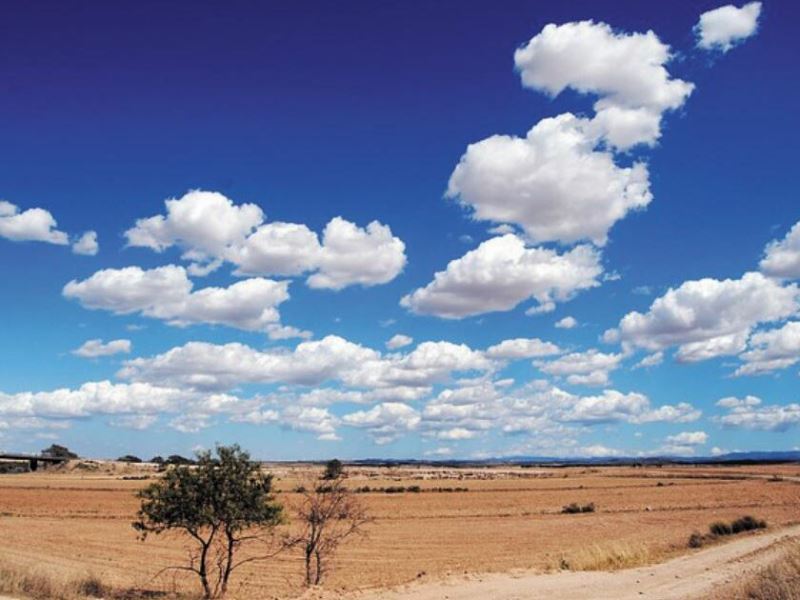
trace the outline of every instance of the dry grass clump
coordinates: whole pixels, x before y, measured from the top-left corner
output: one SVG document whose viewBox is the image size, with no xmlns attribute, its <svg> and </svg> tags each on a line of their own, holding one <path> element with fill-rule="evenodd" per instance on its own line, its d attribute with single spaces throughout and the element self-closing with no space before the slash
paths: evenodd
<svg viewBox="0 0 800 600">
<path fill-rule="evenodd" d="M 563 506 L 561 513 L 568 514 L 591 513 L 595 512 L 596 508 L 595 504 L 592 502 L 584 505 L 580 505 L 577 503 L 573 503 Z"/>
<path fill-rule="evenodd" d="M 781 558 L 769 566 L 761 570 L 743 582 L 730 589 L 726 589 L 722 595 L 716 596 L 720 600 L 724 598 L 728 600 L 800 600 L 800 543 L 794 543 Z"/>
<path fill-rule="evenodd" d="M 0 593 L 32 600 L 79 600 L 98 599 L 121 600 L 137 600 L 147 598 L 159 598 L 175 600 L 189 600 L 195 596 L 152 590 L 128 589 L 117 589 L 107 585 L 98 576 L 92 575 L 77 579 L 55 576 L 43 569 L 28 569 L 7 564 L 0 564 Z"/>
<path fill-rule="evenodd" d="M 641 566 L 652 563 L 654 558 L 650 549 L 644 544 L 619 543 L 602 545 L 596 544 L 576 552 L 571 555 L 562 557 L 558 566 L 562 569 L 577 571 L 613 571 Z"/>
</svg>

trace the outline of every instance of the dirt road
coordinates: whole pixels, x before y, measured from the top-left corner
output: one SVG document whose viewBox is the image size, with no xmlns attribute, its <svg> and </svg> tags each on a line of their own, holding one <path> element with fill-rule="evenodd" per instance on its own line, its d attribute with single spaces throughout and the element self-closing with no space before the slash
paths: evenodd
<svg viewBox="0 0 800 600">
<path fill-rule="evenodd" d="M 736 578 L 740 579 L 744 573 L 763 567 L 777 558 L 788 540 L 800 540 L 800 525 L 760 535 L 751 535 L 654 566 L 614 572 L 562 572 L 551 574 L 493 574 L 475 578 L 454 579 L 439 583 L 414 584 L 393 590 L 366 592 L 347 597 L 360 600 L 486 600 L 533 600 L 537 599 L 562 600 L 624 600 L 645 598 L 663 600 L 680 600 L 705 598 Z"/>
</svg>

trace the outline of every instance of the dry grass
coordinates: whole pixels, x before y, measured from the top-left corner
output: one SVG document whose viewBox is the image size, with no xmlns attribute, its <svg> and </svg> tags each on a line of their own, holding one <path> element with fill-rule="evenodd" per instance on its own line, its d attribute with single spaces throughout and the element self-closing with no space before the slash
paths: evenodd
<svg viewBox="0 0 800 600">
<path fill-rule="evenodd" d="M 10 564 L 2 563 L 0 567 L 0 594 L 7 594 L 15 597 L 34 600 L 83 600 L 96 599 L 119 600 L 161 599 L 166 600 L 192 600 L 198 597 L 194 595 L 160 590 L 120 589 L 109 586 L 100 578 L 94 575 L 88 575 L 82 578 L 74 578 L 56 574 L 42 567 L 22 567 Z"/>
<path fill-rule="evenodd" d="M 641 566 L 650 564 L 658 558 L 649 547 L 643 544 L 618 542 L 604 544 L 595 544 L 562 557 L 558 568 L 576 571 L 613 571 Z"/>
<path fill-rule="evenodd" d="M 723 594 L 717 596 L 720 600 L 724 598 L 728 600 L 800 600 L 800 543 L 795 543 L 773 564 L 761 570 L 743 582 L 725 590 Z"/>
</svg>

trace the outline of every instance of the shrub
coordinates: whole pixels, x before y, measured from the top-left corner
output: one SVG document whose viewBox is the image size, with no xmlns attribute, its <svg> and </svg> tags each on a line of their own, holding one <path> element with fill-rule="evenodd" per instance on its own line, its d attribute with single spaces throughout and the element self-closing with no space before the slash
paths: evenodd
<svg viewBox="0 0 800 600">
<path fill-rule="evenodd" d="M 51 446 L 41 451 L 42 455 L 66 459 L 77 459 L 78 455 L 70 450 L 66 447 L 61 445 L 56 444 L 52 444 Z"/>
<path fill-rule="evenodd" d="M 412 485 L 407 488 L 407 491 L 411 493 L 420 493 L 422 488 L 418 485 Z"/>
<path fill-rule="evenodd" d="M 731 526 L 727 523 L 719 521 L 720 522 L 715 522 L 710 525 L 709 529 L 712 535 L 720 536 L 729 535 L 733 533 Z"/>
<path fill-rule="evenodd" d="M 583 505 L 579 505 L 578 503 L 573 503 L 566 505 L 562 507 L 562 513 L 567 514 L 590 513 L 595 512 L 596 508 L 594 502 Z"/>
<path fill-rule="evenodd" d="M 734 520 L 731 524 L 732 533 L 736 534 L 744 531 L 748 531 L 758 529 L 762 529 L 767 527 L 766 521 L 756 519 L 750 515 Z"/>
<path fill-rule="evenodd" d="M 763 520 L 757 519 L 751 516 L 747 515 L 728 523 L 719 521 L 711 524 L 709 528 L 712 535 L 719 536 L 723 536 L 737 534 L 746 531 L 767 528 L 767 523 Z"/>
<path fill-rule="evenodd" d="M 690 536 L 688 542 L 688 546 L 691 548 L 699 548 L 703 546 L 705 540 L 702 534 L 698 532 L 693 532 Z"/>
<path fill-rule="evenodd" d="M 106 585 L 98 578 L 94 576 L 90 576 L 85 579 L 78 582 L 76 587 L 79 594 L 92 598 L 106 598 L 110 593 L 110 591 Z"/>
</svg>

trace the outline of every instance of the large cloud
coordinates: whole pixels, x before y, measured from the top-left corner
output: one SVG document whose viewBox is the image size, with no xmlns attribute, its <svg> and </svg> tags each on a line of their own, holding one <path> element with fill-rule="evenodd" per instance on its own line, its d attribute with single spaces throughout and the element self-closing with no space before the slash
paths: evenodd
<svg viewBox="0 0 800 600">
<path fill-rule="evenodd" d="M 768 244 L 765 250 L 765 255 L 759 266 L 761 271 L 770 276 L 779 278 L 792 279 L 800 279 L 800 222 L 797 222 L 782 240 L 775 240 Z"/>
<path fill-rule="evenodd" d="M 69 241 L 67 234 L 57 229 L 57 222 L 49 211 L 39 208 L 28 209 L 21 212 L 17 206 L 9 202 L 0 200 L 0 237 L 15 241 L 36 241 L 62 245 L 67 245 Z"/>
<path fill-rule="evenodd" d="M 368 411 L 360 411 L 346 415 L 342 419 L 343 423 L 349 426 L 366 429 L 375 442 L 380 445 L 392 442 L 405 433 L 414 430 L 420 422 L 420 414 L 409 405 L 396 402 L 388 402 L 377 405 Z"/>
<path fill-rule="evenodd" d="M 597 148 L 597 140 L 590 122 L 567 113 L 554 118 L 543 119 L 529 131 L 525 138 L 503 135 L 496 135 L 470 145 L 450 177 L 447 195 L 472 208 L 476 219 L 520 225 L 534 242 L 557 241 L 568 243 L 588 238 L 599 245 L 605 244 L 609 229 L 629 212 L 646 207 L 651 200 L 647 167 L 641 162 L 628 167 L 618 167 L 611 152 Z"/>
<path fill-rule="evenodd" d="M 742 353 L 740 357 L 745 363 L 736 370 L 736 375 L 749 375 L 762 374 L 789 367 L 800 361 L 800 321 L 791 321 L 776 329 L 757 332 L 750 337 L 747 351 Z"/>
<path fill-rule="evenodd" d="M 703 13 L 695 27 L 695 32 L 698 39 L 697 46 L 707 50 L 716 49 L 726 52 L 740 42 L 750 37 L 756 33 L 762 5 L 761 2 L 751 2 L 739 8 L 733 5 L 727 5 Z"/>
<path fill-rule="evenodd" d="M 717 402 L 716 405 L 729 411 L 717 419 L 723 426 L 750 429 L 776 431 L 785 431 L 800 424 L 800 404 L 794 403 L 783 405 L 763 405 L 760 398 L 751 396 L 742 399 L 733 397 L 724 398 Z"/>
<path fill-rule="evenodd" d="M 743 350 L 746 340 L 753 327 L 760 323 L 778 321 L 797 313 L 800 290 L 795 284 L 785 286 L 759 273 L 751 272 L 738 279 L 719 280 L 710 278 L 685 282 L 654 301 L 646 313 L 630 312 L 620 322 L 618 336 L 624 343 L 654 351 L 679 345 L 678 358 L 687 361 L 708 359 L 715 356 L 735 354 Z"/>
<path fill-rule="evenodd" d="M 133 267 L 100 270 L 84 281 L 72 280 L 63 289 L 64 297 L 77 300 L 86 308 L 107 310 L 117 314 L 140 313 L 145 316 L 166 320 L 170 325 L 183 326 L 196 323 L 219 324 L 250 331 L 267 331 L 280 320 L 277 306 L 289 298 L 288 289 L 289 282 L 256 278 L 240 281 L 226 288 L 208 287 L 192 292 L 193 285 L 183 267 L 170 265 L 150 270 Z"/>
<path fill-rule="evenodd" d="M 609 354 L 600 352 L 594 349 L 583 352 L 576 352 L 568 354 L 551 361 L 535 361 L 535 365 L 543 372 L 551 375 L 567 378 L 568 383 L 575 385 L 591 385 L 604 386 L 609 383 L 609 373 L 618 368 L 625 355 L 619 354 Z"/>
<path fill-rule="evenodd" d="M 589 246 L 582 245 L 562 254 L 546 248 L 526 248 L 524 242 L 515 235 L 510 234 L 488 240 L 462 257 L 449 263 L 446 270 L 436 274 L 433 282 L 402 298 L 401 304 L 417 314 L 430 314 L 445 318 L 456 319 L 489 312 L 511 310 L 520 303 L 531 298 L 537 300 L 539 309 L 552 310 L 555 302 L 569 300 L 579 291 L 600 285 L 597 279 L 602 272 L 599 253 Z"/>
<path fill-rule="evenodd" d="M 446 382 L 453 372 L 488 371 L 494 366 L 480 351 L 448 342 L 424 342 L 408 354 L 392 354 L 384 357 L 377 351 L 332 335 L 317 341 L 302 342 L 292 351 L 277 349 L 262 351 L 237 343 L 219 345 L 201 342 L 192 342 L 151 358 L 137 358 L 127 362 L 119 375 L 134 380 L 205 389 L 229 389 L 245 383 L 275 383 L 317 385 L 326 381 L 336 381 L 355 388 L 383 389 L 390 393 L 406 393 L 405 388 L 426 388 L 435 383 Z"/>
<path fill-rule="evenodd" d="M 194 190 L 180 198 L 166 200 L 166 214 L 138 220 L 135 226 L 126 232 L 129 245 L 147 247 L 160 252 L 171 246 L 180 246 L 184 251 L 184 259 L 194 261 L 190 267 L 194 274 L 203 274 L 219 267 L 224 260 L 233 263 L 238 275 L 276 275 L 295 276 L 310 272 L 308 285 L 315 288 L 339 289 L 351 285 L 373 286 L 391 281 L 402 271 L 406 262 L 404 242 L 393 235 L 389 227 L 374 220 L 363 229 L 340 217 L 333 218 L 325 227 L 321 244 L 316 233 L 303 224 L 279 222 L 265 222 L 265 215 L 256 204 L 237 205 L 220 193 Z"/>
<path fill-rule="evenodd" d="M 613 145 L 623 150 L 639 143 L 654 144 L 660 136 L 660 121 L 663 112 L 680 108 L 693 89 L 693 85 L 678 79 L 672 79 L 664 66 L 671 58 L 669 46 L 661 42 L 654 32 L 630 33 L 614 32 L 608 24 L 583 21 L 559 25 L 549 24 L 525 45 L 515 52 L 514 60 L 525 86 L 556 96 L 568 87 L 582 93 L 600 96 L 594 107 L 597 114 L 592 124 Z"/>
</svg>

